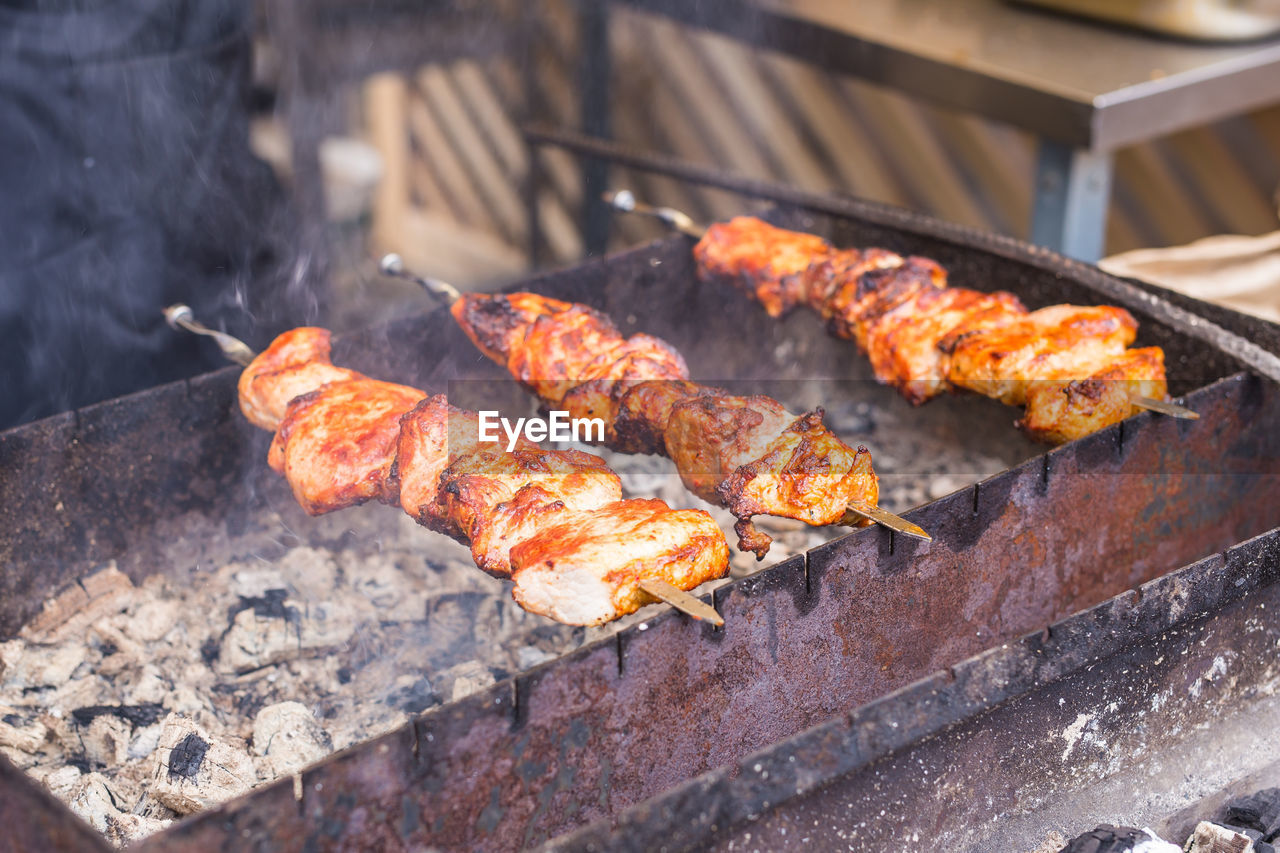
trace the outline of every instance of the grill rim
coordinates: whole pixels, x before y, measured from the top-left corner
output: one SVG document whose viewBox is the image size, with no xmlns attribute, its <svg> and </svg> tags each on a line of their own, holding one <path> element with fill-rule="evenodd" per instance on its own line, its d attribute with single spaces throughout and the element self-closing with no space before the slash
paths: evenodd
<svg viewBox="0 0 1280 853">
<path fill-rule="evenodd" d="M 216 386 L 227 382 L 228 378 L 233 377 L 237 372 L 237 368 L 229 367 L 223 370 L 185 382 L 175 383 L 146 391 L 93 406 L 85 409 L 37 422 L 32 425 L 25 425 L 17 428 L 6 434 L 0 434 L 0 445 L 5 444 L 5 440 L 13 436 L 13 434 L 34 426 L 47 425 L 57 432 L 66 426 L 73 435 L 79 432 L 82 422 L 93 421 L 99 417 L 105 418 L 111 407 L 116 406 L 133 406 L 140 403 L 146 406 L 154 399 L 153 395 L 160 392 L 174 393 L 180 388 L 183 396 L 189 398 L 202 396 L 195 392 L 202 387 L 207 391 L 212 388 L 211 397 L 219 397 L 224 390 Z M 734 582 L 732 589 L 741 590 L 746 594 L 749 589 L 755 586 L 783 581 L 787 571 L 794 575 L 796 567 L 795 560 L 799 558 L 794 558 L 769 567 L 754 575 Z M 495 688 L 499 701 L 507 703 L 512 715 L 518 714 L 520 690 L 520 684 L 530 685 L 541 670 L 531 670 L 530 672 L 510 681 L 509 684 L 505 682 Z M 513 285 L 510 289 L 520 288 L 538 290 L 540 282 L 559 273 L 549 273 L 542 276 L 537 276 L 523 280 Z M 549 667 L 559 662 L 579 654 L 585 655 L 597 652 L 599 648 L 587 646 L 545 665 Z M 902 695 L 911 690 L 920 688 L 913 684 L 887 695 L 870 703 L 864 703 L 864 707 Z M 1127 599 L 1127 595 L 1122 595 L 1096 606 L 1064 621 L 1070 623 L 1071 620 L 1082 616 L 1106 605 L 1110 605 L 1115 601 Z M 255 790 L 248 798 L 256 800 L 260 798 L 265 799 L 271 790 L 281 785 L 277 784 Z M 227 811 L 224 807 L 207 812 L 204 816 L 210 819 L 220 819 L 224 817 Z M 617 255 L 588 262 L 587 267 L 596 264 L 607 265 L 616 260 Z M 159 845 L 170 840 L 173 829 L 155 837 L 156 844 Z M 728 588 L 723 592 L 718 591 L 715 597 L 717 601 L 731 594 L 731 590 Z M 1242 381 L 1238 374 L 1218 380 L 1218 382 L 1235 381 Z M 1047 451 L 1026 464 L 1030 464 L 1042 458 L 1046 458 L 1054 451 Z M 678 618 L 672 613 L 666 613 L 657 618 L 668 620 Z M 349 340 L 357 340 L 363 335 L 378 334 L 366 332 L 350 336 Z M 636 810 L 653 801 L 651 799 L 631 807 Z M 957 243 L 958 248 L 969 250 L 975 247 Z M 415 732 L 419 731 L 420 725 L 416 721 L 411 727 Z M 362 744 L 358 749 L 362 749 L 371 745 L 377 741 Z M 568 839 L 577 838 L 576 834 L 562 837 L 568 843 Z M 454 713 L 465 710 L 465 701 L 463 707 L 452 709 Z M 648 248 L 640 247 L 632 252 L 645 252 Z M 415 319 L 420 322 L 426 322 L 427 315 Z M 704 777 L 698 777 L 685 784 L 693 784 Z M 665 797 L 677 788 L 657 796 L 660 798 Z M 606 644 L 615 642 L 612 638 L 599 642 Z M 584 828 L 579 832 L 585 832 L 595 826 L 594 824 Z M 988 650 L 973 659 L 981 658 L 992 650 Z M 1051 266 L 1058 274 L 1065 274 L 1062 269 L 1057 269 Z M 144 844 L 140 849 L 152 849 L 149 845 Z M 1139 309 L 1142 313 L 1147 314 L 1152 313 L 1148 310 Z M 679 241 L 684 238 L 667 238 L 672 241 Z M 1003 476 L 1015 469 L 1010 469 L 998 476 Z M 1200 563 L 1190 565 L 1186 570 L 1192 569 Z M 705 628 L 704 634 L 711 633 L 710 628 Z M 1241 548 L 1247 542 L 1232 547 Z M 789 569 L 784 572 L 783 567 L 790 565 Z M 620 646 L 625 644 L 625 640 L 618 642 Z M 629 811 L 624 811 L 620 815 L 628 815 Z M 1098 272 L 1099 276 L 1106 277 L 1106 274 Z M 398 731 L 394 736 L 403 737 Z M 655 624 L 657 620 L 650 620 L 650 624 Z M 914 218 L 921 218 L 914 214 L 910 214 Z M 713 775 L 718 771 L 711 771 L 709 775 Z M 1024 258 L 1013 258 L 1017 260 L 1027 260 Z M 208 401 L 203 401 L 199 404 L 204 405 Z M 197 816 L 194 820 L 199 820 L 201 816 Z M 24 432 L 22 437 L 29 437 Z M 1052 255 L 1052 253 L 1043 253 L 1047 255 Z M 231 381 L 230 385 L 234 385 L 234 381 Z M 486 698 L 489 698 L 488 694 L 484 694 Z M 1155 300 L 1160 297 L 1151 297 Z M 1228 554 L 1233 549 L 1228 549 Z M 933 236 L 926 233 L 925 236 Z M 656 241 L 660 244 L 664 241 Z M 1115 282 L 1121 282 L 1117 278 Z M 1232 312 L 1232 316 L 1238 316 Z M 928 681 L 929 677 L 923 680 Z M 71 814 L 68 809 L 67 814 Z"/>
</svg>

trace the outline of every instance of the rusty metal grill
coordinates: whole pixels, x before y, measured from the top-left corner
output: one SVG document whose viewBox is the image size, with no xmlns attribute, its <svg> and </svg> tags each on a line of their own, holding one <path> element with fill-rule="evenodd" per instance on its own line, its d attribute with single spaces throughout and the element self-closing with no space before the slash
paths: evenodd
<svg viewBox="0 0 1280 853">
<path fill-rule="evenodd" d="M 1194 327 L 1171 304 L 1073 263 L 1005 243 L 998 247 L 896 210 L 861 218 L 785 208 L 775 216 L 849 244 L 876 244 L 937 257 L 958 284 L 1014 290 L 1030 307 L 1058 301 L 1111 302 L 1122 292 L 1142 325 L 1140 343 L 1166 347 L 1173 387 L 1203 418 L 1191 423 L 1145 414 L 1051 452 L 1017 444 L 1010 470 L 906 513 L 936 535 L 928 547 L 875 528 L 857 531 L 715 591 L 726 625 L 721 631 L 667 613 L 420 717 L 411 725 L 335 756 L 302 773 L 300 800 L 290 779 L 272 784 L 142 842 L 143 850 L 515 848 L 547 843 L 557 849 L 785 848 L 802 838 L 882 850 L 903 828 L 970 850 L 999 835 L 1010 846 L 1032 833 L 1008 815 L 1109 775 L 1088 749 L 1064 751 L 1058 733 L 1086 708 L 1115 703 L 1104 723 L 1113 748 L 1136 759 L 1181 748 L 1190 730 L 1249 704 L 1276 716 L 1275 619 L 1258 619 L 1279 593 L 1280 388 L 1247 372 L 1237 338 Z M 266 535 L 273 514 L 284 513 L 299 538 L 324 546 L 335 531 L 285 508 L 282 487 L 261 464 L 266 444 L 234 412 L 234 369 L 13 430 L 0 437 L 0 634 L 8 637 L 55 589 L 109 558 L 136 579 L 163 565 L 178 570 Z M 777 324 L 724 288 L 696 285 L 687 240 L 675 238 L 520 283 L 519 288 L 590 303 L 681 348 L 702 379 L 826 380 L 825 391 L 889 407 L 897 397 L 872 383 L 858 355 L 802 316 Z M 341 341 L 335 357 L 359 369 L 438 389 L 449 379 L 497 377 L 440 311 Z M 918 410 L 918 425 L 963 444 L 1018 439 L 995 403 L 951 398 Z M 21 793 L 33 806 L 7 822 L 31 849 L 71 849 L 64 811 L 32 794 L 0 758 L 1 812 Z M 1195 703 L 1178 693 L 1154 710 L 1148 697 L 1196 680 L 1229 647 L 1228 676 L 1204 685 Z M 1218 311 L 1213 319 L 1264 343 L 1280 342 L 1273 329 Z"/>
</svg>

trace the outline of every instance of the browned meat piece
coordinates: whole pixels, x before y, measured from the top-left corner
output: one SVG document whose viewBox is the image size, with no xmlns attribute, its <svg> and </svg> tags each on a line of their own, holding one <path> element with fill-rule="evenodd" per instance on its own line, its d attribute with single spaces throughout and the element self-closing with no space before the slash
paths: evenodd
<svg viewBox="0 0 1280 853">
<path fill-rule="evenodd" d="M 740 467 L 763 456 L 773 441 L 797 419 L 781 405 L 769 397 L 701 396 L 683 400 L 672 407 L 666 430 L 666 454 L 674 461 L 686 488 L 711 503 L 722 503 L 717 487 Z"/>
<path fill-rule="evenodd" d="M 672 408 L 681 401 L 691 398 L 728 395 L 726 391 L 685 380 L 643 382 L 627 389 L 618 404 L 614 424 L 614 435 L 610 446 L 627 453 L 666 454 L 666 431 Z"/>
<path fill-rule="evenodd" d="M 953 333 L 938 344 L 949 355 L 948 378 L 953 385 L 973 390 L 1011 405 L 1024 404 L 1027 381 L 1072 378 L 1072 372 L 1084 379 L 1093 372 L 1083 367 L 1111 356 L 1121 355 L 1136 335 L 1136 322 L 1128 312 L 1118 307 L 1055 305 L 1022 315 L 1010 315 L 1006 321 L 986 328 Z"/>
<path fill-rule="evenodd" d="M 896 387 L 908 400 L 918 405 L 949 387 L 964 387 L 1013 405 L 1026 403 L 1029 409 L 1020 424 L 1031 436 L 1050 441 L 1066 441 L 1131 414 L 1129 395 L 1161 396 L 1165 393 L 1162 352 L 1125 351 L 1137 332 L 1132 316 L 1118 307 L 1054 306 L 1029 314 L 1013 295 L 947 288 L 945 270 L 925 258 L 905 258 L 882 249 L 835 249 L 816 236 L 784 231 L 749 216 L 711 227 L 693 250 L 701 279 L 726 278 L 764 305 L 774 317 L 801 301 L 824 317 L 832 334 L 855 341 L 868 355 L 878 380 Z M 1096 377 L 1107 368 L 1110 380 Z"/>
<path fill-rule="evenodd" d="M 857 288 L 846 289 L 838 299 L 835 294 L 845 282 L 857 282 L 864 274 L 875 270 L 896 268 L 905 262 L 902 256 L 884 249 L 870 248 L 865 250 L 847 249 L 833 250 L 824 255 L 816 257 L 804 277 L 803 303 L 829 321 L 833 314 L 841 312 L 849 302 L 858 298 Z"/>
<path fill-rule="evenodd" d="M 723 502 L 739 520 L 735 526 L 740 538 L 740 547 L 763 558 L 771 539 L 751 525 L 750 518 L 755 515 L 770 515 L 797 519 L 812 525 L 847 523 L 846 507 L 855 500 L 875 506 L 878 502 L 878 479 L 873 468 L 870 452 L 863 445 L 853 451 L 822 423 L 823 414 L 820 410 L 800 416 L 770 444 L 763 455 L 741 466 L 721 484 L 717 490 Z M 853 524 L 864 527 L 869 521 L 858 519 Z"/>
<path fill-rule="evenodd" d="M 548 451 L 533 447 L 508 453 L 489 444 L 486 449 L 458 458 L 439 477 L 439 492 L 444 514 L 469 538 L 475 563 L 488 573 L 507 577 L 511 570 L 508 554 L 512 546 L 575 512 L 598 509 L 622 499 L 620 478 L 598 456 L 574 450 Z"/>
<path fill-rule="evenodd" d="M 867 449 L 852 450 L 823 425 L 821 411 L 796 417 L 769 397 L 705 397 L 685 399 L 672 407 L 667 429 L 667 448 L 687 488 L 710 502 L 724 504 L 738 519 L 739 547 L 763 557 L 772 540 L 749 523 L 753 515 L 771 515 L 797 519 L 813 525 L 833 524 L 843 519 L 850 500 L 878 503 L 878 484 Z"/>
<path fill-rule="evenodd" d="M 893 266 L 888 258 L 882 258 L 878 264 L 852 278 L 841 280 L 828 297 L 823 312 L 832 333 L 839 337 L 854 340 L 864 352 L 867 348 L 867 330 L 869 325 L 926 290 L 940 290 L 946 287 L 946 276 L 941 267 L 927 259 L 910 257 Z"/>
<path fill-rule="evenodd" d="M 604 357 L 598 358 L 586 367 L 580 380 L 564 396 L 557 407 L 575 418 L 601 418 L 605 425 L 605 443 L 612 447 L 617 446 L 616 426 L 621 403 L 629 391 L 640 383 L 657 382 L 680 382 L 688 377 L 688 370 L 681 355 L 662 340 L 645 335 L 635 335 Z"/>
<path fill-rule="evenodd" d="M 368 379 L 332 382 L 292 400 L 271 445 L 268 460 L 272 468 L 285 476 L 297 500 L 309 514 L 316 515 L 356 505 L 377 497 L 389 503 L 398 502 L 391 473 L 402 415 L 427 395 L 410 387 Z"/>
<path fill-rule="evenodd" d="M 971 328 L 988 320 L 1026 312 L 1019 300 L 1008 292 L 986 293 L 963 288 L 924 288 L 918 290 L 895 308 L 869 323 L 866 330 L 866 350 L 877 379 L 896 388 L 913 404 L 918 405 L 947 390 L 947 358 L 937 346 L 940 340 L 959 327 Z"/>
<path fill-rule="evenodd" d="M 597 357 L 615 352 L 622 343 L 622 337 L 607 317 L 585 305 L 573 305 L 570 309 L 556 314 L 540 316 L 527 326 L 523 338 L 517 338 L 507 354 L 505 365 L 513 377 L 531 389 L 539 397 L 554 406 L 585 376 L 587 368 Z"/>
<path fill-rule="evenodd" d="M 490 359 L 505 366 L 513 345 L 524 339 L 526 329 L 539 317 L 568 310 L 573 304 L 530 293 L 508 294 L 464 294 L 451 308 L 451 312 L 458 324 L 478 348 Z"/>
<path fill-rule="evenodd" d="M 440 499 L 441 479 L 447 468 L 459 460 L 479 453 L 496 451 L 505 445 L 481 441 L 479 435 L 479 419 L 477 413 L 458 409 L 449 404 L 443 394 L 425 399 L 402 417 L 397 444 L 395 474 L 398 484 L 399 502 L 407 514 L 424 526 L 466 542 L 468 534 L 446 510 Z M 537 450 L 537 446 L 521 437 L 517 439 L 516 451 Z"/>
<path fill-rule="evenodd" d="M 330 332 L 325 328 L 301 327 L 283 333 L 242 372 L 238 384 L 240 406 L 247 419 L 260 428 L 275 432 L 284 416 L 289 403 L 296 397 L 314 390 L 327 383 L 363 378 L 360 373 L 332 365 L 330 361 Z"/>
<path fill-rule="evenodd" d="M 1168 399 L 1162 349 L 1158 347 L 1128 349 L 1111 359 L 1085 379 L 1061 379 L 1029 382 L 1026 389 L 1026 412 L 1018 425 L 1035 439 L 1052 443 L 1060 443 L 1084 436 L 1131 416 L 1139 411 L 1132 404 L 1133 395 L 1162 400 Z"/>
<path fill-rule="evenodd" d="M 568 624 L 599 625 L 654 601 L 638 587 L 642 579 L 662 579 L 684 591 L 727 574 L 728 550 L 722 534 L 709 514 L 695 510 L 672 510 L 659 500 L 625 500 L 590 511 L 569 514 L 561 523 L 548 527 L 510 550 L 514 598 L 525 608 Z"/>
<path fill-rule="evenodd" d="M 451 406 L 444 395 L 435 395 L 424 400 L 401 417 L 394 471 L 398 483 L 400 504 L 407 514 L 428 528 L 465 541 L 464 533 L 446 517 L 436 502 L 440 475 L 447 467 L 451 458 L 450 448 L 463 446 L 462 429 L 451 438 L 450 422 L 456 419 L 466 422 L 465 413 Z M 471 432 L 473 445 L 478 431 L 473 419 Z"/>
<path fill-rule="evenodd" d="M 779 317 L 805 300 L 805 276 L 811 264 L 830 250 L 829 244 L 817 236 L 778 228 L 754 217 L 737 217 L 728 222 L 712 224 L 693 249 L 700 275 L 704 280 L 723 278 L 760 302 L 771 317 Z"/>
<path fill-rule="evenodd" d="M 604 421 L 607 444 L 616 441 L 614 426 L 622 398 L 634 385 L 650 380 L 680 380 L 688 378 L 688 369 L 680 353 L 662 340 L 641 333 L 624 339 L 608 317 L 587 306 L 544 299 L 533 294 L 516 293 L 507 295 L 469 296 L 461 300 L 472 307 L 454 313 L 474 341 L 550 407 L 561 409 L 576 418 L 599 418 Z M 510 308 L 497 307 L 506 300 L 511 302 Z"/>
</svg>

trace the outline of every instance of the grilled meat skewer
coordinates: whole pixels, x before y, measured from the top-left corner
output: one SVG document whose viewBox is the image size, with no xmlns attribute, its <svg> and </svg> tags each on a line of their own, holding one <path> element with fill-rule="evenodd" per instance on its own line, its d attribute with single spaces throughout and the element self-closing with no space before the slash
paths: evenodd
<svg viewBox="0 0 1280 853">
<path fill-rule="evenodd" d="M 298 501 L 309 514 L 319 514 L 374 500 L 401 507 L 421 524 L 470 546 L 477 565 L 485 572 L 514 581 L 513 597 L 527 610 L 570 624 L 596 625 L 637 610 L 654 596 L 665 597 L 663 582 L 681 592 L 728 573 L 728 551 L 721 533 L 707 512 L 672 509 L 660 500 L 622 500 L 620 479 L 599 457 L 579 451 L 544 450 L 524 440 L 510 453 L 493 443 L 479 441 L 478 415 L 451 407 L 443 395 L 432 396 L 411 387 L 375 380 L 330 363 L 328 330 L 301 327 L 282 334 L 243 371 L 239 385 L 241 407 L 255 424 L 275 431 L 267 462 L 286 477 Z"/>
<path fill-rule="evenodd" d="M 966 388 L 1027 410 L 1019 425 L 1034 438 L 1057 443 L 1085 435 L 1133 414 L 1143 398 L 1168 399 L 1161 349 L 1126 350 L 1136 335 L 1136 321 L 1120 307 L 1056 305 L 1028 313 L 1014 295 L 947 287 L 945 271 L 930 259 L 900 256 L 882 249 L 840 250 L 813 235 L 783 230 L 751 216 L 711 225 L 693 249 L 701 278 L 728 280 L 777 317 L 799 305 L 807 305 L 824 317 L 832 334 L 855 341 L 869 357 L 878 380 L 895 387 L 917 405 L 949 388 Z"/>
<path fill-rule="evenodd" d="M 625 452 L 663 453 L 673 459 L 686 487 L 710 502 L 724 504 L 738 519 L 739 546 L 763 558 L 772 540 L 750 522 L 754 515 L 783 516 L 811 524 L 866 523 L 849 517 L 849 505 L 874 508 L 879 493 L 867 448 L 850 449 L 823 424 L 821 411 L 795 415 L 767 396 L 740 397 L 691 381 L 681 354 L 662 340 L 641 333 L 625 339 L 607 316 L 587 306 L 528 294 L 464 294 L 451 307 L 455 319 L 477 347 L 540 397 L 548 408 L 567 411 L 571 417 L 603 419 L 606 445 Z"/>
<path fill-rule="evenodd" d="M 605 423 L 605 444 L 623 452 L 664 453 L 673 459 L 685 485 L 706 500 L 723 504 L 738 517 L 739 546 L 763 558 L 772 540 L 751 524 L 753 515 L 778 515 L 817 525 L 878 523 L 915 538 L 931 539 L 922 528 L 877 506 L 878 486 L 867 449 L 850 450 L 822 424 L 821 410 L 797 417 L 767 397 L 734 397 L 723 390 L 691 382 L 682 357 L 668 343 L 641 333 L 625 340 L 607 317 L 590 307 L 528 293 L 462 296 L 449 284 L 407 273 L 398 254 L 383 257 L 382 272 L 417 282 L 434 295 L 449 298 L 452 314 L 477 347 L 537 394 L 549 408 L 559 408 L 574 417 L 601 418 Z"/>
</svg>

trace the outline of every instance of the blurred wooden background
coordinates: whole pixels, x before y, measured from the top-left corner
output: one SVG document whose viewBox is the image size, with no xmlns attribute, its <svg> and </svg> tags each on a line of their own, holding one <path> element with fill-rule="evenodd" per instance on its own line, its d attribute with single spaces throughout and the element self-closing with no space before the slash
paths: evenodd
<svg viewBox="0 0 1280 853">
<path fill-rule="evenodd" d="M 836 190 L 925 212 L 956 222 L 1025 238 L 1030 211 L 1035 142 L 1028 134 L 916 101 L 857 80 L 826 74 L 792 59 L 750 50 L 727 39 L 616 6 L 611 17 L 613 136 L 628 145 L 755 177 L 822 191 Z M 578 73 L 581 44 L 573 0 L 538 0 L 532 3 L 492 3 L 507 25 L 533 37 L 531 57 L 510 50 L 369 76 L 346 92 L 347 133 L 371 144 L 381 156 L 381 176 L 361 223 L 356 261 L 383 251 L 400 251 L 416 269 L 479 287 L 515 278 L 526 270 L 528 225 L 522 189 L 530 157 L 518 130 L 524 120 L 570 128 L 579 126 Z M 1280 107 L 1118 152 L 1107 244 L 1108 254 L 1140 247 L 1175 245 L 1216 233 L 1258 234 L 1278 227 L 1274 194 L 1280 183 Z M 580 165 L 566 153 L 548 149 L 538 154 L 545 177 L 537 202 L 545 243 L 542 257 L 561 265 L 583 255 Z M 643 198 L 683 208 L 701 221 L 729 216 L 750 206 L 737 196 L 614 168 L 610 185 L 631 187 Z M 612 231 L 612 246 L 633 245 L 662 232 L 639 218 L 617 218 Z M 337 275 L 354 276 L 361 298 L 378 298 L 369 266 L 347 262 Z"/>
</svg>

